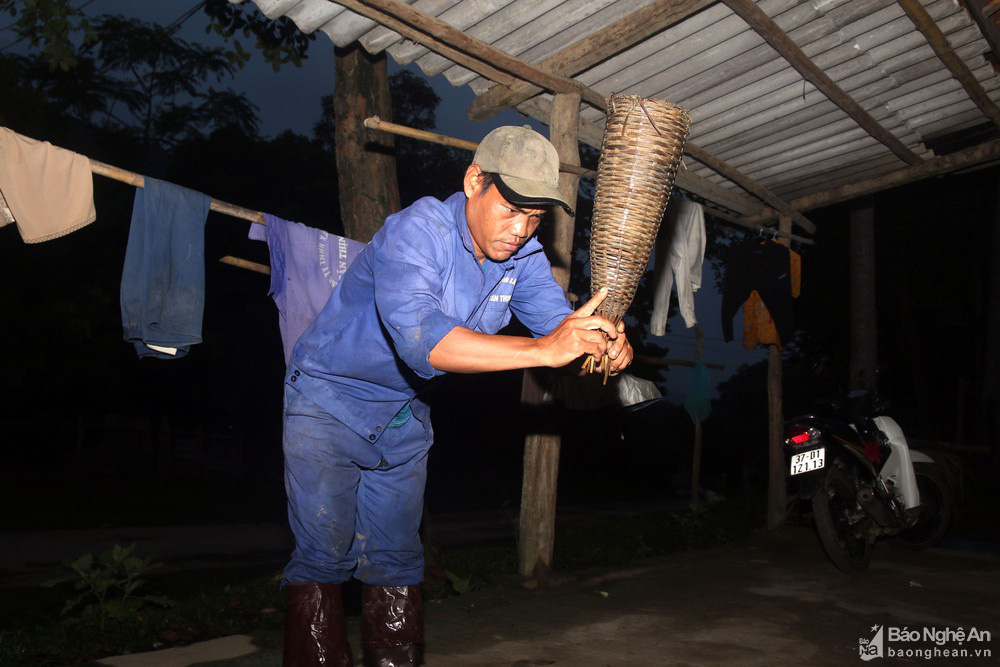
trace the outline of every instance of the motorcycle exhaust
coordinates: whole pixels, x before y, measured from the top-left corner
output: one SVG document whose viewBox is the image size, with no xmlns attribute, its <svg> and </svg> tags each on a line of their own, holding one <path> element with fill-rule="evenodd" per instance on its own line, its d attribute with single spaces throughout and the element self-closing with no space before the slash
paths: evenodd
<svg viewBox="0 0 1000 667">
<path fill-rule="evenodd" d="M 887 527 L 895 527 L 897 523 L 897 519 L 889 508 L 884 505 L 876 496 L 871 487 L 862 487 L 857 493 L 857 501 L 867 513 L 873 517 L 878 524 Z"/>
</svg>

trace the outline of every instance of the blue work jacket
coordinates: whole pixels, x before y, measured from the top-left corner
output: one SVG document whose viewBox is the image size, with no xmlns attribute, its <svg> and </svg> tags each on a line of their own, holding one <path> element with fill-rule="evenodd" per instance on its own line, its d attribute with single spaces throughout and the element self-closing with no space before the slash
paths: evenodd
<svg viewBox="0 0 1000 667">
<path fill-rule="evenodd" d="M 296 343 L 285 381 L 362 437 L 376 442 L 394 417 L 430 379 L 443 373 L 429 364 L 429 353 L 452 328 L 461 326 L 488 334 L 496 333 L 510 321 L 512 311 L 535 336 L 547 335 L 572 311 L 562 289 L 556 284 L 541 245 L 534 237 L 506 262 L 477 262 L 465 214 L 465 195 L 460 191 L 443 202 L 427 196 L 390 217 L 348 269 L 321 312 Z"/>
</svg>

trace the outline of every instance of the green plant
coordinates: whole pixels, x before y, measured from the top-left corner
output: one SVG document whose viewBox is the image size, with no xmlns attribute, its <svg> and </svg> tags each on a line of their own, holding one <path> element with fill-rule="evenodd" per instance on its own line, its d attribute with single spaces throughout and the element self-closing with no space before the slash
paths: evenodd
<svg viewBox="0 0 1000 667">
<path fill-rule="evenodd" d="M 62 610 L 62 614 L 67 615 L 82 604 L 82 615 L 86 617 L 96 617 L 102 624 L 107 620 L 123 621 L 138 618 L 141 610 L 148 605 L 170 606 L 174 603 L 167 597 L 148 595 L 137 595 L 136 591 L 146 582 L 141 577 L 162 564 L 151 562 L 151 558 L 141 558 L 134 555 L 136 544 L 125 547 L 117 545 L 96 557 L 90 553 L 85 553 L 73 561 L 65 563 L 74 573 L 43 582 L 42 586 L 50 588 L 63 583 L 73 582 L 73 589 L 80 593 L 67 601 Z"/>
<path fill-rule="evenodd" d="M 459 595 L 462 595 L 468 592 L 471 584 L 471 578 L 464 578 L 451 571 L 446 571 L 445 574 L 449 581 L 454 592 Z"/>
</svg>

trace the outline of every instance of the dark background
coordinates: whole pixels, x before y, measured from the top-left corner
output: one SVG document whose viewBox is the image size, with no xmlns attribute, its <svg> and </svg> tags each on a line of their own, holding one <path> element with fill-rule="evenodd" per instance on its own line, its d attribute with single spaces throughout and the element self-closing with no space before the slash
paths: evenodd
<svg viewBox="0 0 1000 667">
<path fill-rule="evenodd" d="M 282 357 L 274 304 L 267 295 L 268 277 L 217 263 L 224 254 L 267 263 L 266 245 L 246 240 L 248 222 L 211 213 L 206 228 L 207 289 L 202 343 L 179 361 L 140 359 L 122 339 L 118 294 L 134 189 L 98 176 L 94 181 L 98 222 L 65 237 L 38 245 L 23 244 L 13 225 L 0 230 L 0 340 L 4 354 L 0 391 L 0 528 L 281 519 L 284 511 L 280 450 Z M 0 124 L 99 160 L 204 192 L 222 200 L 340 233 L 329 100 L 313 133 L 261 137 L 253 105 L 239 95 L 207 94 L 233 73 L 210 53 L 158 35 L 156 26 L 108 20 L 100 26 L 105 37 L 84 47 L 72 72 L 52 71 L 41 57 L 0 53 Z M 998 168 L 992 167 L 918 182 L 874 196 L 880 360 L 886 367 L 881 387 L 908 436 L 988 447 L 992 441 L 981 399 L 993 237 L 997 232 Z M 563 435 L 559 502 L 573 503 L 670 498 L 687 494 L 693 426 L 681 406 L 664 401 L 634 413 L 612 408 L 585 412 L 556 410 L 552 421 Z M 518 506 L 525 417 L 519 409 L 520 372 L 448 377 L 432 394 L 437 438 L 431 458 L 427 505 L 433 513 Z M 849 354 L 848 203 L 810 212 L 819 229 L 816 245 L 797 248 L 803 257 L 803 291 L 796 303 L 797 340 L 785 350 L 785 414 L 809 411 L 817 398 L 846 391 Z M 721 494 L 763 501 L 766 476 L 766 368 L 760 363 L 743 367 L 720 386 L 704 434 L 703 485 Z M 396 147 L 403 205 L 424 194 L 444 196 L 457 189 L 468 155 L 400 138 Z M 404 70 L 393 76 L 394 120 L 431 130 L 440 100 L 426 81 Z M 644 334 L 651 301 L 648 280 L 641 285 L 628 322 L 641 354 L 671 356 L 670 347 Z M 571 291 L 587 293 L 586 252 L 590 204 L 585 183 L 577 231 L 579 246 Z M 743 234 L 710 219 L 708 256 L 718 276 L 724 275 L 725 250 Z M 186 74 L 182 85 L 149 89 L 150 75 L 167 70 Z M 635 373 L 659 381 L 682 370 L 635 366 Z M 968 461 L 972 477 L 990 470 L 989 456 Z M 584 149 L 584 162 L 597 162 L 593 149 Z"/>
</svg>

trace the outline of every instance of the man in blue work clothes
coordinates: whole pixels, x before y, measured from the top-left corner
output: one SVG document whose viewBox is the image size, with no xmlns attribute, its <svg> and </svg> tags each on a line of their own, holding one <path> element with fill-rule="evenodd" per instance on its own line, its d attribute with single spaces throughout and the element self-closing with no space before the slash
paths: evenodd
<svg viewBox="0 0 1000 667">
<path fill-rule="evenodd" d="M 418 664 L 423 628 L 420 589 L 425 564 L 419 534 L 428 451 L 433 439 L 428 407 L 417 394 L 430 378 L 444 374 L 564 366 L 583 355 L 608 353 L 615 375 L 629 365 L 633 353 L 622 328 L 593 313 L 606 294 L 603 290 L 574 313 L 557 283 L 534 232 L 552 205 L 573 211 L 558 189 L 559 158 L 553 145 L 528 127 L 500 127 L 483 139 L 464 177 L 463 190 L 442 201 L 428 197 L 391 216 L 349 268 L 322 311 L 296 344 L 285 382 L 284 457 L 290 523 L 297 544 L 285 572 L 289 599 L 284 651 L 285 665 L 352 665 L 351 650 L 345 635 L 340 585 L 353 577 L 363 582 L 362 637 L 365 664 L 386 667 Z M 495 335 L 515 314 L 535 337 Z"/>
</svg>

